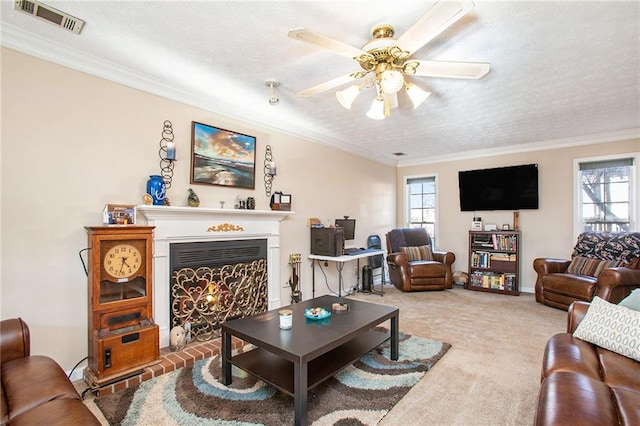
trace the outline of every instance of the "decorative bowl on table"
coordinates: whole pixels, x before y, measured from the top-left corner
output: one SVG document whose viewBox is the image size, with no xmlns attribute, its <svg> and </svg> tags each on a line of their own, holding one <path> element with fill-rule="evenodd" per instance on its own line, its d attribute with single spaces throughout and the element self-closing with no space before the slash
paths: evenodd
<svg viewBox="0 0 640 426">
<path fill-rule="evenodd" d="M 314 320 L 319 320 L 324 319 L 330 316 L 331 312 L 323 308 L 319 307 L 315 308 L 311 308 L 305 309 L 304 316 L 309 319 Z"/>
</svg>

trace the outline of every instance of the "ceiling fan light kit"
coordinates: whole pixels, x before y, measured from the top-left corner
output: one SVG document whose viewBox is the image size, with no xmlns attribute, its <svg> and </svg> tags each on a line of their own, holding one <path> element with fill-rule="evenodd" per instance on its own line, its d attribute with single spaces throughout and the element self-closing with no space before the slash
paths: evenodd
<svg viewBox="0 0 640 426">
<path fill-rule="evenodd" d="M 398 106 L 397 93 L 404 87 L 414 109 L 419 106 L 429 97 L 430 93 L 405 80 L 405 76 L 416 76 L 467 79 L 480 79 L 490 71 L 490 63 L 484 63 L 418 60 L 409 59 L 413 54 L 456 22 L 473 8 L 473 2 L 447 1 L 439 1 L 431 9 L 400 37 L 395 40 L 393 27 L 388 24 L 378 25 L 371 30 L 373 38 L 358 49 L 318 33 L 302 28 L 289 31 L 288 36 L 315 45 L 353 59 L 359 64 L 362 70 L 334 79 L 299 92 L 299 96 L 312 96 L 340 86 L 354 80 L 365 78 L 363 82 L 336 92 L 337 101 L 346 109 L 350 109 L 363 87 L 376 87 L 376 96 L 366 116 L 376 119 L 383 119 L 391 114 L 389 110 Z"/>
<path fill-rule="evenodd" d="M 418 108 L 430 95 L 431 93 L 425 91 L 413 83 L 406 83 L 406 92 L 410 99 L 413 105 L 414 109 Z"/>
<path fill-rule="evenodd" d="M 369 110 L 366 115 L 372 119 L 381 120 L 386 117 L 385 110 L 385 102 L 381 97 L 376 97 L 373 102 Z"/>
<path fill-rule="evenodd" d="M 346 89 L 342 90 L 336 92 L 336 97 L 340 104 L 346 109 L 350 109 L 354 101 L 361 92 L 361 85 L 355 84 Z"/>
<path fill-rule="evenodd" d="M 379 82 L 381 89 L 384 94 L 391 94 L 399 92 L 405 83 L 404 78 L 400 72 L 396 70 L 392 69 L 391 70 L 387 70 L 381 73 L 379 80 Z"/>
</svg>

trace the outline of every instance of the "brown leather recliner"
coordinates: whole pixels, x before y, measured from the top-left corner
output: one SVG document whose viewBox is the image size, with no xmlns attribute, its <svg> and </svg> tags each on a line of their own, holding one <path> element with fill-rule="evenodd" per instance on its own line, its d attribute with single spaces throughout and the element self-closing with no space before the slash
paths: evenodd
<svg viewBox="0 0 640 426">
<path fill-rule="evenodd" d="M 387 262 L 389 269 L 389 276 L 392 283 L 399 289 L 406 292 L 410 291 L 441 290 L 452 288 L 453 278 L 451 267 L 455 260 L 455 254 L 451 252 L 437 251 L 433 250 L 430 236 L 424 228 L 401 228 L 393 230 L 386 234 L 387 256 Z M 433 260 L 418 260 L 410 261 L 400 247 L 414 247 L 427 245 L 431 248 Z"/>
<path fill-rule="evenodd" d="M 575 301 L 583 301 L 590 302 L 595 295 L 612 303 L 617 303 L 630 294 L 633 289 L 640 287 L 640 233 L 635 232 L 625 233 L 608 233 L 586 232 L 579 235 L 572 254 L 572 260 L 545 258 L 538 258 L 534 260 L 533 267 L 537 274 L 535 289 L 535 296 L 537 302 L 560 309 L 567 310 L 570 304 Z M 575 272 L 568 272 L 574 258 L 591 259 L 604 262 L 613 261 L 621 261 L 622 266 L 606 268 L 596 276 L 579 274 Z"/>
</svg>

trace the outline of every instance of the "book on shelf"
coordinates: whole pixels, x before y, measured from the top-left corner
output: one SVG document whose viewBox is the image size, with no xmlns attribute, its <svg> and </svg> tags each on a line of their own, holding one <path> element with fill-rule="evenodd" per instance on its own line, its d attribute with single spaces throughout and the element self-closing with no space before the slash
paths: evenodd
<svg viewBox="0 0 640 426">
<path fill-rule="evenodd" d="M 493 290 L 512 291 L 516 291 L 516 278 L 514 273 L 499 273 L 480 271 L 474 271 L 469 277 L 469 285 L 476 287 L 480 287 Z"/>
<path fill-rule="evenodd" d="M 493 253 L 491 256 L 491 260 L 500 261 L 511 261 L 515 262 L 516 260 L 516 256 L 515 254 L 501 253 Z"/>
</svg>

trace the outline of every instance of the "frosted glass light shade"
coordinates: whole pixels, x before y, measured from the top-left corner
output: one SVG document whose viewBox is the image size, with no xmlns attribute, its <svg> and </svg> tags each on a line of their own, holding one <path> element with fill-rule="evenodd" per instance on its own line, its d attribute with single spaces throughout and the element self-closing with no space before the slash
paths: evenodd
<svg viewBox="0 0 640 426">
<path fill-rule="evenodd" d="M 346 109 L 350 109 L 354 101 L 360 93 L 361 89 L 359 85 L 352 85 L 346 89 L 336 92 L 337 99 L 342 106 Z"/>
<path fill-rule="evenodd" d="M 404 79 L 402 73 L 396 70 L 387 70 L 382 73 L 380 80 L 380 85 L 382 92 L 386 94 L 390 94 L 397 93 L 402 87 L 404 83 Z"/>
<path fill-rule="evenodd" d="M 412 83 L 406 83 L 406 92 L 412 102 L 414 109 L 418 108 L 430 95 L 431 93 L 425 91 L 419 87 Z"/>
<path fill-rule="evenodd" d="M 376 98 L 373 102 L 369 110 L 366 115 L 372 119 L 381 120 L 385 118 L 385 104 L 384 100 L 380 98 Z"/>
</svg>

